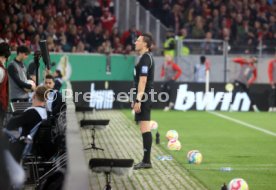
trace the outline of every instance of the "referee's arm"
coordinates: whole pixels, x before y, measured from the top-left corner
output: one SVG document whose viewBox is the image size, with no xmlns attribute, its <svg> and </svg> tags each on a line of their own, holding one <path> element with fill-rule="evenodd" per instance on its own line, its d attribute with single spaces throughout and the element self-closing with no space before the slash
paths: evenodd
<svg viewBox="0 0 276 190">
<path fill-rule="evenodd" d="M 133 108 L 135 112 L 136 113 L 140 113 L 141 111 L 141 101 L 145 91 L 145 87 L 147 82 L 147 76 L 140 76 L 139 79 L 138 87 L 138 91 L 135 103 L 134 102 L 134 106 Z"/>
<path fill-rule="evenodd" d="M 144 94 L 147 81 L 147 76 L 141 76 L 139 77 L 138 90 L 137 97 L 136 99 L 140 101 L 141 101 Z"/>
</svg>

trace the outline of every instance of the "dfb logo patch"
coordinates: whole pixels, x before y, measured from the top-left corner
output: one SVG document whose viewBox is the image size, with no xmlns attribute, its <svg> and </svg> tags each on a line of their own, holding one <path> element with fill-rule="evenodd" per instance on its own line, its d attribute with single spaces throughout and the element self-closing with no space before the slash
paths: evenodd
<svg viewBox="0 0 276 190">
<path fill-rule="evenodd" d="M 142 66 L 142 71 L 141 69 L 142 74 L 147 74 L 148 72 L 148 66 Z"/>
</svg>

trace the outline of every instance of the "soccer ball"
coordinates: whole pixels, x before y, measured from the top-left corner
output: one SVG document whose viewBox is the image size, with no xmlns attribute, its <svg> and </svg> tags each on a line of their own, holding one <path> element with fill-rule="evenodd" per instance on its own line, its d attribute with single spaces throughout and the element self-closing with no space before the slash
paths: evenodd
<svg viewBox="0 0 276 190">
<path fill-rule="evenodd" d="M 178 139 L 178 135 L 177 131 L 173 130 L 169 130 L 166 134 L 166 138 L 169 140 L 175 139 L 176 141 Z"/>
<path fill-rule="evenodd" d="M 155 121 L 151 120 L 150 122 L 150 126 L 151 130 L 156 130 L 158 127 L 158 123 Z"/>
<path fill-rule="evenodd" d="M 175 139 L 172 139 L 168 141 L 168 145 L 167 146 L 169 150 L 180 150 L 181 149 L 181 145 L 180 141 Z"/>
<path fill-rule="evenodd" d="M 197 150 L 193 150 L 189 151 L 187 155 L 188 163 L 191 164 L 200 164 L 202 161 L 203 157 L 201 153 Z"/>
<path fill-rule="evenodd" d="M 244 179 L 240 178 L 234 178 L 236 179 L 232 179 L 228 185 L 228 190 L 249 190 L 248 184 L 247 183 Z"/>
<path fill-rule="evenodd" d="M 227 83 L 225 86 L 226 91 L 231 92 L 234 90 L 234 85 L 231 83 Z"/>
</svg>

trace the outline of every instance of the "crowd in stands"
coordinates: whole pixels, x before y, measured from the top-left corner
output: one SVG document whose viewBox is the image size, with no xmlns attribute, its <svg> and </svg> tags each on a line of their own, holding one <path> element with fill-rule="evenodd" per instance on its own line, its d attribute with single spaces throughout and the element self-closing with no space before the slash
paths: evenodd
<svg viewBox="0 0 276 190">
<path fill-rule="evenodd" d="M 100 53 L 120 53 L 127 54 L 134 53 L 134 40 L 140 32 L 133 27 L 126 31 L 120 31 L 116 26 L 117 19 L 114 15 L 114 0 L 95 0 L 93 4 L 85 3 L 81 0 L 73 0 L 69 1 L 63 0 L 4 0 L 0 2 L 0 41 L 5 41 L 9 43 L 14 51 L 18 45 L 27 45 L 34 51 L 39 48 L 39 41 L 43 39 L 47 40 L 49 50 L 52 52 L 70 52 L 83 53 L 87 52 Z M 159 18 L 165 26 L 174 30 L 175 35 L 183 35 L 183 30 L 185 33 L 184 38 L 189 39 L 220 39 L 229 41 L 233 52 L 242 50 L 242 53 L 256 53 L 261 46 L 263 50 L 272 53 L 275 51 L 276 39 L 276 2 L 271 0 L 161 0 L 139 0 L 142 6 L 150 10 L 155 17 Z"/>
<path fill-rule="evenodd" d="M 142 6 L 151 11 L 166 27 L 174 29 L 175 35 L 179 35 L 183 29 L 187 31 L 186 38 L 195 39 L 203 39 L 207 38 L 218 39 L 229 41 L 233 52 L 249 53 L 256 53 L 260 47 L 260 43 L 264 51 L 268 53 L 275 53 L 276 37 L 276 2 L 271 0 L 188 0 L 139 0 Z"/>
<path fill-rule="evenodd" d="M 67 52 L 84 53 L 88 52 L 97 53 L 119 53 L 128 54 L 133 52 L 132 30 L 137 34 L 135 29 L 131 29 L 121 34 L 116 26 L 116 18 L 114 15 L 114 4 L 113 0 L 96 0 L 93 4 L 79 0 L 74 0 L 70 1 L 64 0 L 4 0 L 0 2 L 0 41 L 5 41 L 11 45 L 12 50 L 16 50 L 17 46 L 24 45 L 30 47 L 32 51 L 39 50 L 39 40 L 47 40 L 48 48 L 50 52 Z"/>
</svg>

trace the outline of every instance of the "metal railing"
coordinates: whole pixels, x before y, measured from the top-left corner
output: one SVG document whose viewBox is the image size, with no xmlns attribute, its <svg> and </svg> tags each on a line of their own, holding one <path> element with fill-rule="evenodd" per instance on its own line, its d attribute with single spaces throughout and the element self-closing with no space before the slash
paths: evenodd
<svg viewBox="0 0 276 190">
<path fill-rule="evenodd" d="M 157 54 L 161 54 L 160 53 L 162 49 L 162 44 L 165 40 L 165 36 L 167 29 L 158 19 L 153 16 L 150 12 L 140 5 L 140 3 L 134 0 L 115 0 L 115 15 L 117 19 L 117 26 L 120 32 L 123 32 L 127 30 L 132 27 L 134 27 L 138 30 L 142 32 L 144 32 L 151 33 L 155 41 L 156 46 L 157 50 Z"/>
<path fill-rule="evenodd" d="M 176 55 L 175 59 L 177 63 L 181 65 L 186 72 L 182 79 L 186 81 L 192 81 L 194 69 L 194 65 L 199 62 L 199 56 L 204 55 L 209 59 L 211 63 L 211 67 L 210 82 L 227 82 L 232 81 L 235 77 L 236 73 L 239 71 L 239 67 L 230 60 L 235 57 L 239 56 L 244 57 L 250 57 L 251 55 L 258 56 L 259 64 L 257 65 L 259 73 L 266 73 L 266 64 L 270 56 L 272 55 L 267 53 L 269 49 L 274 48 L 273 46 L 265 48 L 267 49 L 260 48 L 255 51 L 245 51 L 249 48 L 246 46 L 241 44 L 240 47 L 231 47 L 228 43 L 228 41 L 218 40 L 213 39 L 207 41 L 204 39 L 183 39 L 176 38 Z M 259 74 L 257 82 L 266 82 L 265 75 L 267 74 Z M 186 54 L 183 54 L 183 47 L 186 47 Z M 243 51 L 237 51 L 238 48 Z M 259 45 L 258 47 L 263 47 Z"/>
<path fill-rule="evenodd" d="M 228 70 L 227 65 L 228 47 L 228 43 L 227 41 L 212 39 L 208 40 L 202 39 L 184 39 L 184 40 L 177 37 L 176 38 L 176 55 L 175 59 L 177 63 L 183 62 L 186 63 L 191 63 L 185 65 L 189 67 L 185 69 L 190 71 L 189 73 L 192 75 L 194 66 L 194 64 L 190 62 L 195 62 L 194 57 L 196 57 L 200 55 L 204 55 L 210 57 L 210 56 L 215 57 L 215 59 L 219 60 L 220 64 L 217 66 L 221 68 L 220 69 L 221 76 L 216 76 L 217 80 L 226 82 L 227 80 L 227 74 Z M 186 78 L 192 78 L 192 76 L 190 76 L 186 76 Z"/>
</svg>

